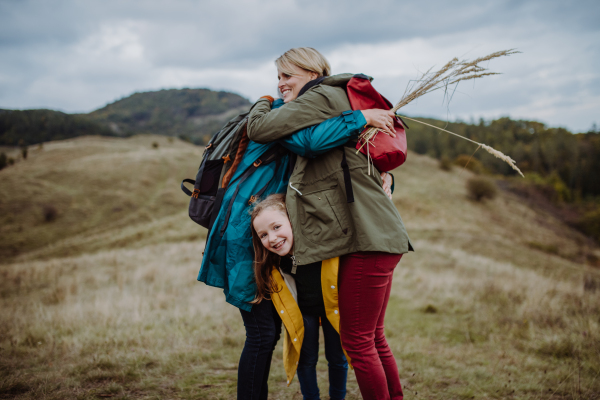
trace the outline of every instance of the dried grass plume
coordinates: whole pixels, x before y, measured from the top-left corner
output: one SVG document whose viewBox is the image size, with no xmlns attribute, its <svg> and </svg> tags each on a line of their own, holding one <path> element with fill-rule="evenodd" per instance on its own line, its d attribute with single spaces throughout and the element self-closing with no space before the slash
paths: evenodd
<svg viewBox="0 0 600 400">
<path fill-rule="evenodd" d="M 401 99 L 391 110 L 395 113 L 401 108 L 418 98 L 424 95 L 440 89 L 444 89 L 447 102 L 451 100 L 453 92 L 449 91 L 450 86 L 455 85 L 461 82 L 498 74 L 487 69 L 479 65 L 480 63 L 501 57 L 521 53 L 514 49 L 510 49 L 492 53 L 486 56 L 477 58 L 473 60 L 461 60 L 454 58 L 437 71 L 431 72 L 431 69 L 422 74 L 419 78 L 411 82 L 407 87 Z M 469 139 L 457 134 L 417 120 L 402 116 L 402 117 L 416 122 L 421 123 L 454 135 L 477 144 L 496 157 L 506 162 L 523 177 L 523 175 L 512 158 L 489 146 Z M 362 132 L 359 139 L 362 143 L 361 149 L 365 145 L 373 145 L 372 141 L 379 131 L 377 128 L 371 127 Z"/>
</svg>

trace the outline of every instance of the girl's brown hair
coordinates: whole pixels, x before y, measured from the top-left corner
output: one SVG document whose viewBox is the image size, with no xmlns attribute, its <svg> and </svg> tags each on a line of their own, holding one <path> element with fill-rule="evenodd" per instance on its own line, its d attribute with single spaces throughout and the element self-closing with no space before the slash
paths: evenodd
<svg viewBox="0 0 600 400">
<path fill-rule="evenodd" d="M 263 245 L 253 225 L 255 218 L 263 211 L 269 209 L 273 209 L 281 212 L 287 216 L 287 211 L 285 203 L 285 194 L 273 194 L 266 197 L 263 201 L 257 202 L 251 212 L 251 228 L 253 245 L 255 254 L 254 266 L 254 272 L 257 289 L 256 299 L 251 303 L 256 304 L 260 303 L 264 299 L 269 300 L 271 295 L 280 291 L 272 277 L 272 270 L 280 264 L 280 256 L 266 249 Z"/>
</svg>

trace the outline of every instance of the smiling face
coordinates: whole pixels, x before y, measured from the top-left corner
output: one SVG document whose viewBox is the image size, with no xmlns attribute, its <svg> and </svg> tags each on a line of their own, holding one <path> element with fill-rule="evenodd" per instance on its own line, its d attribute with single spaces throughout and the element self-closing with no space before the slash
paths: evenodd
<svg viewBox="0 0 600 400">
<path fill-rule="evenodd" d="M 297 98 L 298 94 L 304 85 L 310 81 L 318 78 L 318 74 L 301 68 L 295 65 L 290 65 L 289 67 L 292 71 L 283 72 L 278 67 L 278 81 L 279 79 L 278 87 L 283 96 L 284 103 L 287 103 Z M 293 71 L 293 75 L 289 73 Z"/>
<path fill-rule="evenodd" d="M 290 222 L 286 214 L 279 210 L 272 208 L 267 208 L 254 218 L 253 226 L 259 239 L 264 247 L 268 250 L 280 256 L 284 256 L 291 253 L 293 245 L 293 236 Z"/>
</svg>

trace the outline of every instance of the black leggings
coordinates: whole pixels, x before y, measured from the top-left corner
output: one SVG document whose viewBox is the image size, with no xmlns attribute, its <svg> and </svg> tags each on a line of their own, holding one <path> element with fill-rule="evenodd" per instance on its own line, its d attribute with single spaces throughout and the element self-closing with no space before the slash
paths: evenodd
<svg viewBox="0 0 600 400">
<path fill-rule="evenodd" d="M 281 333 L 281 320 L 271 300 L 264 300 L 258 304 L 254 304 L 250 312 L 240 310 L 246 331 L 246 341 L 239 361 L 237 395 L 237 400 L 266 400 L 268 396 L 268 379 L 273 351 Z"/>
</svg>

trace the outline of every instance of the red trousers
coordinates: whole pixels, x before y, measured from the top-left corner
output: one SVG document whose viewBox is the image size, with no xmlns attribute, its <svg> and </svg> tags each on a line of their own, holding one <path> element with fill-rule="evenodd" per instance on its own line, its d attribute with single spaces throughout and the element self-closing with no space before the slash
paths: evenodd
<svg viewBox="0 0 600 400">
<path fill-rule="evenodd" d="M 389 400 L 387 399 L 402 400 L 403 394 L 396 362 L 391 350 L 388 345 L 384 333 L 384 319 L 392 285 L 392 273 L 403 255 L 378 252 L 358 252 L 341 257 L 339 273 L 339 293 L 340 329 L 342 345 L 350 358 L 363 399 Z"/>
</svg>

